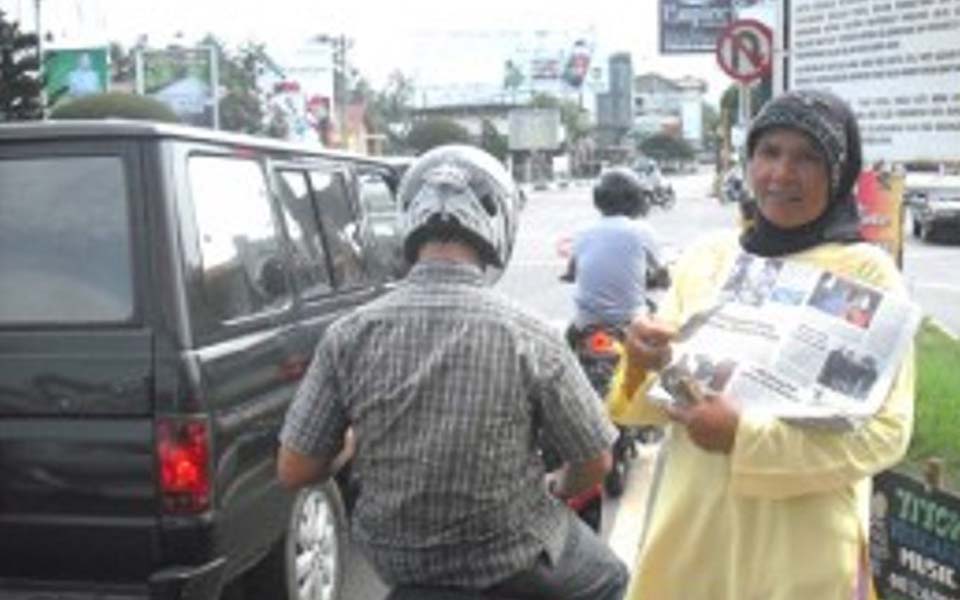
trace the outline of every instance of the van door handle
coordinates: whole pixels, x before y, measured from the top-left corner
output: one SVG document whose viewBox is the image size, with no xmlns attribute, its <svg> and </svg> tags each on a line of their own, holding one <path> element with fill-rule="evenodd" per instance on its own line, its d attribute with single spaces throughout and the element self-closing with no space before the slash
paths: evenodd
<svg viewBox="0 0 960 600">
<path fill-rule="evenodd" d="M 302 378 L 307 370 L 310 361 L 303 354 L 295 354 L 285 358 L 280 364 L 278 368 L 278 375 L 281 380 L 286 381 L 296 381 Z"/>
</svg>

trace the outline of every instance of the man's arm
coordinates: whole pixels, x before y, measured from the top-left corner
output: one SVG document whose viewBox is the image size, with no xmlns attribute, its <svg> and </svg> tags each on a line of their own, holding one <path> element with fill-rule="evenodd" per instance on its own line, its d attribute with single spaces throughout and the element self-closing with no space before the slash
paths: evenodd
<svg viewBox="0 0 960 600">
<path fill-rule="evenodd" d="M 352 430 L 348 430 L 344 440 L 343 446 L 339 453 L 332 457 L 319 457 L 307 455 L 281 445 L 278 455 L 277 464 L 278 477 L 281 483 L 290 490 L 316 483 L 321 483 L 334 474 L 352 458 L 355 448 L 355 443 Z"/>
<path fill-rule="evenodd" d="M 553 493 L 561 499 L 566 499 L 574 496 L 601 482 L 607 473 L 611 470 L 613 462 L 611 451 L 603 451 L 600 455 L 587 461 L 575 463 L 565 463 L 557 472 L 556 483 L 552 487 Z"/>
</svg>

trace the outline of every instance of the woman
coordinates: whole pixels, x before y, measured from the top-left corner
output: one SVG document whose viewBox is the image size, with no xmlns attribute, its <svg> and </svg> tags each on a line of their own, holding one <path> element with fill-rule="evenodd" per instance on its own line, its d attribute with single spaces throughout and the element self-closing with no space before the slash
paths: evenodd
<svg viewBox="0 0 960 600">
<path fill-rule="evenodd" d="M 740 251 L 803 262 L 882 288 L 892 294 L 906 294 L 894 262 L 879 249 L 861 242 L 852 190 L 861 168 L 860 137 L 855 119 L 847 104 L 827 92 L 789 92 L 769 102 L 753 122 L 748 134 L 748 179 L 758 203 L 755 221 L 741 234 L 720 235 L 699 244 L 677 262 L 673 284 L 656 320 L 637 317 L 628 330 L 627 358 L 615 384 L 613 404 L 629 407 L 631 419 L 639 423 L 673 423 L 665 448 L 665 457 L 628 597 L 634 600 L 858 600 L 870 597 L 867 541 L 870 476 L 896 463 L 906 451 L 912 426 L 913 358 L 909 352 L 890 394 L 877 414 L 856 430 L 841 432 L 792 425 L 742 409 L 732 397 L 696 392 L 700 402 L 666 412 L 646 402 L 644 393 L 653 378 L 650 373 L 666 364 L 677 326 L 712 303 Z"/>
</svg>

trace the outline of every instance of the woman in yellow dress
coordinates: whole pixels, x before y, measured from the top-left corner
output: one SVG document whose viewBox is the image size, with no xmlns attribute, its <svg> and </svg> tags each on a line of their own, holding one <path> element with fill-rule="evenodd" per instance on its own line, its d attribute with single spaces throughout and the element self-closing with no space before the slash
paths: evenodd
<svg viewBox="0 0 960 600">
<path fill-rule="evenodd" d="M 673 272 L 673 284 L 656 318 L 639 317 L 628 327 L 626 354 L 609 399 L 619 422 L 639 424 L 673 424 L 664 443 L 660 476 L 652 491 L 648 521 L 628 595 L 629 600 L 862 600 L 872 597 L 867 548 L 870 476 L 898 462 L 907 449 L 913 420 L 913 353 L 908 352 L 889 394 L 879 411 L 859 428 L 842 431 L 806 427 L 753 413 L 727 395 L 697 392 L 698 402 L 666 411 L 648 402 L 645 393 L 659 368 L 668 362 L 676 329 L 692 315 L 712 305 L 736 256 L 742 252 L 802 262 L 882 288 L 888 294 L 907 294 L 895 263 L 881 250 L 860 240 L 858 219 L 852 191 L 861 168 L 861 146 L 857 123 L 849 107 L 837 97 L 824 92 L 792 91 L 774 98 L 755 118 L 748 133 L 748 180 L 757 201 L 757 216 L 746 231 L 715 236 L 696 245 L 678 261 Z"/>
</svg>

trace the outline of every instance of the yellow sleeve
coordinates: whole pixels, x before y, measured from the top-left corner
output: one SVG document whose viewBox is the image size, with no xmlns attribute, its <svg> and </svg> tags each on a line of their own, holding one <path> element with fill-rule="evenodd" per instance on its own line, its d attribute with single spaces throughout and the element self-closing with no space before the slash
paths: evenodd
<svg viewBox="0 0 960 600">
<path fill-rule="evenodd" d="M 906 454 L 913 426 L 915 367 L 914 349 L 911 345 L 905 357 L 889 394 L 879 411 L 860 428 L 844 432 L 821 430 L 788 424 L 775 418 L 763 418 L 745 413 L 741 417 L 731 458 L 731 490 L 734 494 L 772 499 L 785 498 L 840 489 L 894 465 Z M 895 294 L 906 294 L 895 267 L 870 259 L 850 262 L 860 265 L 860 273 L 848 269 L 847 273 L 880 285 Z"/>
</svg>

